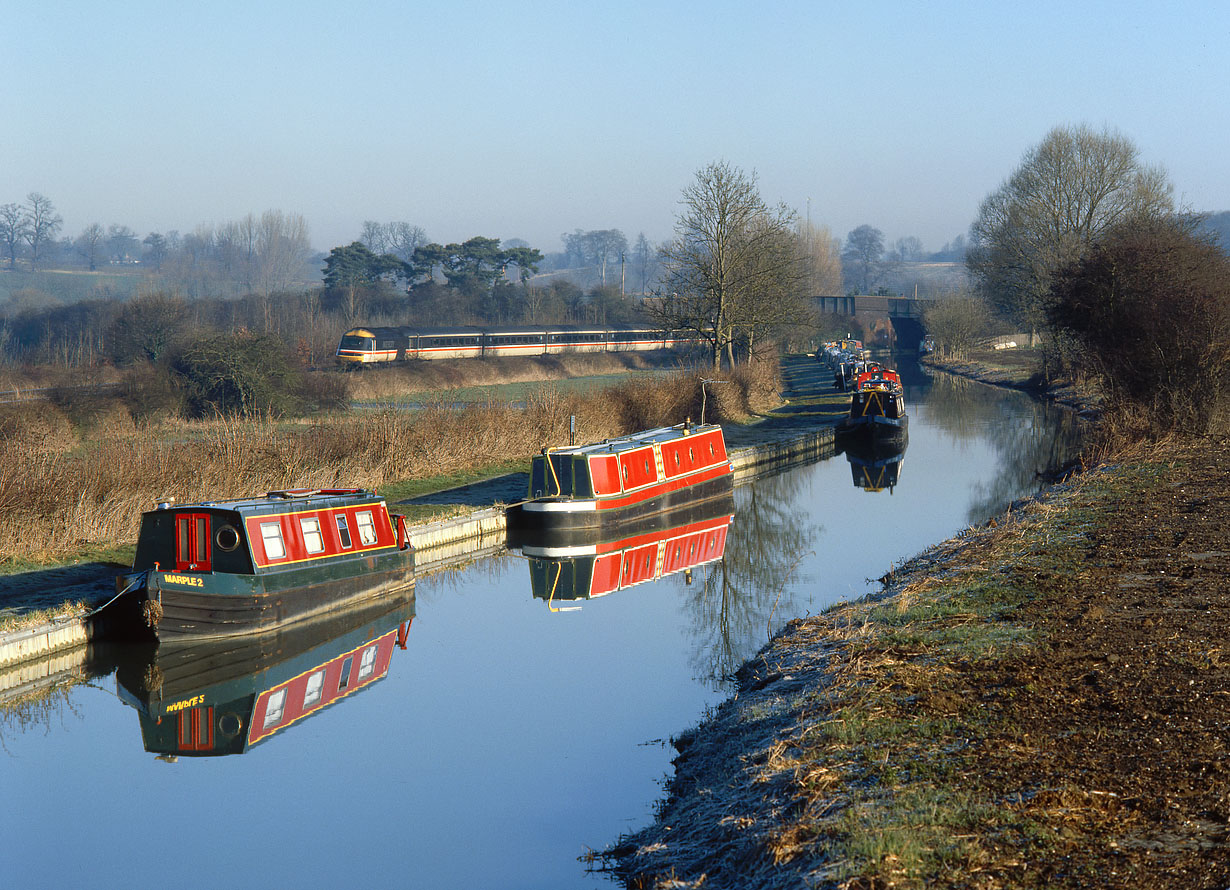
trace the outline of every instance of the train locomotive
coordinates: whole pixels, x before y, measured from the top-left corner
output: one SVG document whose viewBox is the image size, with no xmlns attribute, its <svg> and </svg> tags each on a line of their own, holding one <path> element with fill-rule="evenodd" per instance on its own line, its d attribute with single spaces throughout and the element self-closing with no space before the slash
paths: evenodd
<svg viewBox="0 0 1230 890">
<path fill-rule="evenodd" d="M 359 363 L 390 362 L 415 359 L 445 359 L 578 353 L 664 350 L 690 345 L 696 340 L 681 332 L 624 326 L 589 328 L 574 326 L 488 328 L 468 327 L 426 329 L 404 326 L 352 328 L 343 334 L 335 356 L 341 361 Z"/>
</svg>

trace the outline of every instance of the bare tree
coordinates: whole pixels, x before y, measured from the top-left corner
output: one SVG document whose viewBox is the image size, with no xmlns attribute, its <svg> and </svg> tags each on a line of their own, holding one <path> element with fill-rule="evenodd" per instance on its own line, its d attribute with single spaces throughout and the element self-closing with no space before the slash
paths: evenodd
<svg viewBox="0 0 1230 890">
<path fill-rule="evenodd" d="M 1173 212 L 1172 188 L 1163 169 L 1142 164 L 1136 147 L 1128 138 L 1108 130 L 1097 132 L 1085 125 L 1055 128 L 1036 146 L 1030 149 L 1009 179 L 981 203 L 978 218 L 971 227 L 971 244 L 965 262 L 979 291 L 1000 311 L 1034 331 L 1043 323 L 1046 296 L 1056 269 L 1075 260 L 1091 242 L 1108 229 L 1133 217 L 1156 217 Z"/>
<path fill-rule="evenodd" d="M 31 270 L 36 269 L 39 261 L 48 244 L 53 242 L 63 223 L 62 217 L 57 213 L 50 199 L 37 192 L 32 192 L 27 196 L 26 223 L 23 236 L 30 247 Z"/>
<path fill-rule="evenodd" d="M 805 290 L 812 296 L 841 294 L 842 284 L 842 268 L 840 242 L 834 238 L 827 226 L 816 226 L 809 221 L 800 223 L 795 230 L 801 253 L 806 264 Z"/>
<path fill-rule="evenodd" d="M 118 224 L 113 224 L 108 227 L 107 240 L 109 255 L 114 259 L 122 262 L 134 256 L 138 251 L 138 241 L 135 232 L 127 226 Z"/>
<path fill-rule="evenodd" d="M 7 203 L 0 206 L 0 242 L 3 246 L 8 257 L 9 269 L 15 270 L 18 247 L 25 238 L 25 232 L 27 223 L 23 209 L 18 203 Z"/>
<path fill-rule="evenodd" d="M 428 237 L 424 229 L 416 225 L 412 225 L 406 222 L 397 221 L 388 224 L 388 251 L 396 256 L 404 262 L 409 263 L 413 258 L 416 249 L 429 243 Z"/>
<path fill-rule="evenodd" d="M 684 210 L 676 222 L 674 238 L 662 249 L 667 295 L 649 308 L 667 327 L 692 331 L 708 344 L 714 368 L 719 367 L 723 351 L 733 364 L 736 340 L 753 341 L 762 324 L 762 308 L 775 302 L 786 303 L 801 291 L 804 267 L 798 251 L 783 249 L 783 240 L 793 245 L 794 214 L 782 205 L 771 209 L 760 196 L 755 177 L 725 162 L 714 162 L 697 172 L 694 182 L 684 189 L 681 201 Z"/>
<path fill-rule="evenodd" d="M 627 240 L 623 233 L 617 229 L 608 230 L 592 230 L 585 233 L 585 243 L 588 256 L 599 269 L 602 287 L 606 285 L 607 265 L 627 252 Z"/>
<path fill-rule="evenodd" d="M 884 249 L 883 232 L 865 223 L 848 233 L 842 256 L 843 267 L 847 275 L 847 283 L 849 288 L 859 293 L 868 294 L 877 287 L 884 273 Z"/>
<path fill-rule="evenodd" d="M 90 271 L 96 271 L 98 255 L 105 237 L 105 233 L 102 225 L 96 222 L 88 225 L 74 241 L 74 248 L 79 255 L 86 260 Z"/>
<path fill-rule="evenodd" d="M 296 274 L 310 255 L 311 249 L 307 222 L 301 214 L 283 212 L 279 210 L 269 210 L 262 214 L 257 231 L 255 251 L 261 292 L 266 296 L 286 288 L 296 280 Z"/>
</svg>

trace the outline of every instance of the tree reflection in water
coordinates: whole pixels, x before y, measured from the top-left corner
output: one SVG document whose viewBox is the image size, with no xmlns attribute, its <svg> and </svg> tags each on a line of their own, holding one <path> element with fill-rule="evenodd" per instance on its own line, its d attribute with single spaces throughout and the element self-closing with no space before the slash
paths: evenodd
<svg viewBox="0 0 1230 890">
<path fill-rule="evenodd" d="M 981 524 L 996 514 L 1022 492 L 1040 490 L 1057 470 L 1074 461 L 1080 453 L 1087 424 L 1075 412 L 1051 403 L 1031 399 L 1016 391 L 993 387 L 950 374 L 934 373 L 930 387 L 922 397 L 926 401 L 929 423 L 948 433 L 956 442 L 981 437 L 998 453 L 1001 470 L 990 483 L 977 485 L 968 513 L 970 525 Z"/>
<path fill-rule="evenodd" d="M 694 645 L 691 660 L 697 679 L 717 688 L 748 658 L 752 656 L 784 621 L 800 613 L 794 602 L 798 569 L 806 556 L 812 553 L 815 539 L 823 527 L 813 524 L 796 504 L 798 491 L 790 486 L 790 477 L 780 474 L 735 488 L 735 518 L 728 532 L 724 558 L 696 571 L 690 585 L 680 580 Z"/>
</svg>

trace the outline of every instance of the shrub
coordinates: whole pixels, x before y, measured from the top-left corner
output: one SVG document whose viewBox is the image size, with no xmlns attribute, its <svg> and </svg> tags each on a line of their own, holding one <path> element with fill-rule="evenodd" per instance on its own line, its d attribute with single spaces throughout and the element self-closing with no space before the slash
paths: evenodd
<svg viewBox="0 0 1230 890">
<path fill-rule="evenodd" d="M 1092 245 L 1079 260 L 1060 270 L 1052 287 L 1048 318 L 1061 334 L 1070 335 L 1079 346 L 1075 359 L 1101 378 L 1111 412 L 1144 414 L 1154 434 L 1177 432 L 1197 435 L 1225 430 L 1230 412 L 1230 260 L 1209 238 L 1196 235 L 1192 222 L 1172 218 L 1139 220 L 1118 226 Z"/>
<path fill-rule="evenodd" d="M 191 417 L 228 416 L 250 416 L 292 413 L 300 407 L 300 375 L 294 368 L 286 345 L 275 336 L 241 333 L 233 335 L 209 334 L 190 339 L 173 351 L 168 366 L 182 395 L 185 411 Z"/>
</svg>

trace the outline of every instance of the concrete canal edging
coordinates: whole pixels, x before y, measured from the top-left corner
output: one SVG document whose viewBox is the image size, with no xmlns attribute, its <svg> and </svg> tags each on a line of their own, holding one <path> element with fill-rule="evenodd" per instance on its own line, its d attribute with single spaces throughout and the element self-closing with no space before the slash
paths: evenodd
<svg viewBox="0 0 1230 890">
<path fill-rule="evenodd" d="M 503 550 L 507 526 L 505 506 L 493 506 L 474 510 L 463 515 L 409 526 L 409 541 L 415 547 L 418 570 L 425 573 L 443 570 Z M 808 428 L 788 428 L 777 431 L 766 441 L 730 448 L 730 457 L 736 483 L 749 481 L 759 476 L 830 456 L 834 448 L 834 433 L 831 425 Z M 36 626 L 0 634 L 0 667 L 6 667 L 83 646 L 95 636 L 91 621 L 85 617 L 55 620 Z"/>
</svg>

